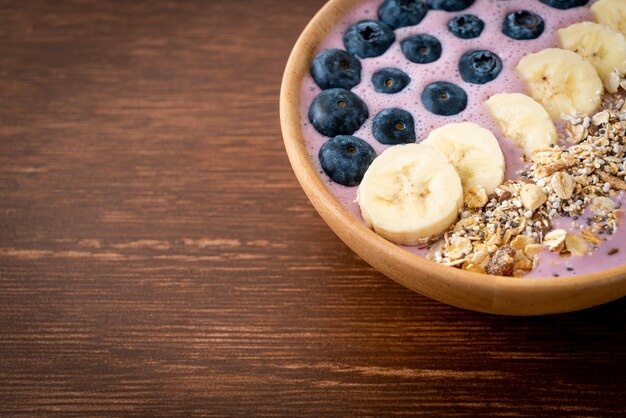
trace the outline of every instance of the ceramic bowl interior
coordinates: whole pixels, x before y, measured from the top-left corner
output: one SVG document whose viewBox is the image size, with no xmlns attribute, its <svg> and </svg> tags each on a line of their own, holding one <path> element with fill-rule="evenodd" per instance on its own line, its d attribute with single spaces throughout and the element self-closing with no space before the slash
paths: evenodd
<svg viewBox="0 0 626 418">
<path fill-rule="evenodd" d="M 593 306 L 626 296 L 626 266 L 596 273 L 572 277 L 524 278 L 493 276 L 470 272 L 435 263 L 411 253 L 380 237 L 344 209 L 329 191 L 317 172 L 306 147 L 301 128 L 300 99 L 301 85 L 315 55 L 318 46 L 331 30 L 339 18 L 357 4 L 359 0 L 330 0 L 309 23 L 299 38 L 289 58 L 283 77 L 280 100 L 281 125 L 285 146 L 293 169 L 304 191 L 318 212 L 335 233 L 356 253 L 372 266 L 390 278 L 410 289 L 438 301 L 462 308 L 489 313 L 513 315 L 537 315 L 573 311 Z"/>
</svg>

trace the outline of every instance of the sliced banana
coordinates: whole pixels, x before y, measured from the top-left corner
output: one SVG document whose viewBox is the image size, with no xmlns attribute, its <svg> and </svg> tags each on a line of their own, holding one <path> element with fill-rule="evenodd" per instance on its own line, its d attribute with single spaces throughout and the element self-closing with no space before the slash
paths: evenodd
<svg viewBox="0 0 626 418">
<path fill-rule="evenodd" d="M 604 90 L 602 82 L 593 66 L 588 62 L 572 51 L 555 48 L 548 48 L 533 54 L 529 54 L 521 60 L 516 68 L 517 75 L 525 82 L 531 97 L 544 106 L 553 120 L 560 118 L 562 113 L 582 115 L 591 113 L 600 105 Z"/>
<path fill-rule="evenodd" d="M 534 152 L 557 142 L 557 130 L 548 113 L 542 106 L 530 97 L 520 93 L 502 93 L 491 96 L 484 104 L 504 135 L 511 140 L 524 151 L 525 155 L 529 158 Z"/>
<path fill-rule="evenodd" d="M 468 122 L 450 123 L 432 131 L 422 144 L 430 146 L 442 153 L 455 168 L 461 180 L 464 192 L 477 185 L 482 186 L 489 195 L 503 182 L 505 169 L 505 160 L 497 139 L 490 131 L 474 123 Z"/>
<path fill-rule="evenodd" d="M 597 22 L 606 25 L 619 32 L 620 32 L 626 36 L 626 1 L 622 0 L 600 0 L 592 5 L 591 12 Z"/>
<path fill-rule="evenodd" d="M 416 245 L 423 239 L 443 232 L 455 221 L 462 206 L 463 193 L 459 176 L 452 165 L 436 149 L 420 144 L 407 144 L 390 147 L 377 157 L 369 167 L 357 191 L 357 199 L 364 221 L 381 236 L 399 245 Z"/>
<path fill-rule="evenodd" d="M 557 31 L 560 47 L 576 53 L 588 61 L 593 65 L 608 91 L 612 93 L 616 92 L 619 87 L 620 76 L 626 72 L 626 37 L 620 33 L 604 25 L 592 22 L 580 22 Z"/>
</svg>

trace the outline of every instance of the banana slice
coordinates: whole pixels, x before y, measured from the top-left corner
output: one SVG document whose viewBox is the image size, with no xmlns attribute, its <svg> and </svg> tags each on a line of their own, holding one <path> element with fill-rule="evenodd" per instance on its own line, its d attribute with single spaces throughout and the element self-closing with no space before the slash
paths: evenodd
<svg viewBox="0 0 626 418">
<path fill-rule="evenodd" d="M 381 236 L 399 245 L 416 245 L 423 239 L 443 232 L 455 221 L 462 206 L 463 195 L 460 178 L 452 165 L 447 162 L 446 158 L 433 148 L 420 144 L 407 144 L 390 147 L 377 157 L 367 170 L 357 191 L 357 199 L 364 221 Z"/>
<path fill-rule="evenodd" d="M 591 12 L 597 22 L 608 26 L 616 31 L 620 32 L 626 36 L 626 2 L 623 0 L 600 0 L 592 5 Z"/>
<path fill-rule="evenodd" d="M 552 119 L 559 119 L 562 113 L 569 114 L 574 113 L 578 115 L 588 114 L 592 112 L 600 105 L 604 89 L 602 82 L 593 66 L 574 52 L 567 50 L 555 48 L 548 48 L 533 54 L 527 55 L 521 60 L 516 68 L 517 75 L 525 82 L 529 90 L 530 96 L 545 107 Z"/>
<path fill-rule="evenodd" d="M 474 123 L 468 122 L 461 123 L 450 123 L 432 131 L 422 144 L 430 146 L 442 153 L 455 168 L 461 180 L 464 192 L 476 185 L 481 185 L 485 190 L 487 194 L 493 193 L 497 186 L 501 184 L 504 178 L 505 162 L 503 154 L 496 138 L 490 131 Z"/>
<path fill-rule="evenodd" d="M 626 72 L 626 37 L 620 33 L 613 30 L 607 26 L 591 22 L 580 22 L 557 31 L 560 46 L 578 54 L 592 64 L 602 80 L 607 91 L 614 93 L 619 87 L 620 76 Z"/>
<path fill-rule="evenodd" d="M 549 146 L 557 142 L 557 130 L 548 113 L 542 106 L 530 97 L 520 93 L 502 93 L 491 96 L 484 104 L 504 135 L 511 140 L 519 147 L 524 150 L 525 156 L 530 157 L 535 151 Z"/>
</svg>

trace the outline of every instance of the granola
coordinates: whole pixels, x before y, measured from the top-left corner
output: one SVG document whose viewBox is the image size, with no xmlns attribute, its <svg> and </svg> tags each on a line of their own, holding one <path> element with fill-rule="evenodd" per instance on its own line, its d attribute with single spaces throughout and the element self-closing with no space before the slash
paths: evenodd
<svg viewBox="0 0 626 418">
<path fill-rule="evenodd" d="M 522 276 L 537 266 L 542 249 L 559 253 L 564 256 L 581 256 L 593 250 L 593 246 L 603 242 L 602 234 L 612 234 L 616 231 L 622 212 L 613 199 L 619 191 L 626 189 L 626 102 L 623 98 L 611 96 L 605 99 L 602 110 L 590 117 L 562 116 L 566 121 L 566 139 L 574 145 L 567 147 L 554 146 L 534 153 L 517 179 L 507 181 L 496 188 L 495 192 L 488 196 L 478 187 L 471 190 L 465 195 L 464 209 L 458 221 L 449 228 L 442 239 L 431 244 L 428 257 L 438 262 L 470 271 L 492 274 Z M 559 216 L 568 217 L 575 221 L 581 216 L 586 207 L 595 215 L 579 235 L 560 229 L 552 230 L 552 220 Z"/>
</svg>

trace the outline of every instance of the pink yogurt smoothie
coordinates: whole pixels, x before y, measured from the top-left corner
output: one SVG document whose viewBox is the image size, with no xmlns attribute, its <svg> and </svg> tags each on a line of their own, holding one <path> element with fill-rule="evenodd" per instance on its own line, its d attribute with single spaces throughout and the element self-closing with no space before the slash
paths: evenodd
<svg viewBox="0 0 626 418">
<path fill-rule="evenodd" d="M 592 20 L 589 8 L 593 0 L 586 6 L 563 10 L 554 9 L 536 0 L 477 0 L 474 5 L 460 12 L 430 10 L 419 25 L 395 29 L 396 41 L 382 56 L 360 60 L 362 67 L 361 82 L 351 90 L 364 100 L 368 107 L 370 117 L 354 135 L 368 142 L 379 155 L 387 146 L 378 142 L 372 135 L 372 118 L 385 108 L 398 107 L 409 111 L 415 119 L 417 142 L 427 137 L 431 130 L 449 123 L 471 121 L 491 130 L 498 139 L 506 160 L 506 179 L 516 178 L 518 170 L 522 167 L 521 152 L 512 142 L 503 136 L 483 106 L 483 102 L 494 94 L 505 92 L 527 92 L 525 86 L 515 75 L 514 68 L 523 56 L 549 47 L 558 47 L 556 30 L 580 21 Z M 543 277 L 572 276 L 605 270 L 626 264 L 626 228 L 619 228 L 616 234 L 602 237 L 607 239 L 587 256 L 563 258 L 547 251 L 541 253 L 539 266 L 524 277 Z M 312 159 L 331 192 L 352 215 L 362 221 L 359 208 L 355 201 L 357 187 L 346 187 L 332 182 L 323 172 L 318 159 L 319 148 L 329 139 L 317 132 L 308 120 L 307 114 L 312 101 L 321 91 L 309 74 L 302 83 L 301 100 L 302 130 Z M 468 96 L 468 107 L 456 116 L 440 116 L 429 112 L 422 103 L 420 96 L 425 86 L 434 81 L 449 81 L 463 88 Z M 495 52 L 502 60 L 503 68 L 497 79 L 482 85 L 465 83 L 458 72 L 458 62 L 463 53 L 475 49 L 485 49 Z M 513 40 L 502 33 L 501 24 L 507 13 L 523 9 L 529 10 L 541 16 L 545 22 L 545 32 L 536 40 Z M 341 18 L 318 48 L 317 52 L 330 48 L 344 49 L 343 35 L 349 26 L 362 19 L 377 19 L 377 11 L 383 0 L 364 0 Z M 443 54 L 437 61 L 427 64 L 416 64 L 407 60 L 400 49 L 400 41 L 412 35 L 422 33 L 433 35 L 442 43 Z M 386 67 L 400 68 L 411 77 L 411 82 L 404 90 L 395 94 L 376 93 L 371 80 L 376 71 Z M 458 39 L 447 30 L 447 23 L 450 18 L 461 14 L 473 14 L 485 21 L 485 27 L 478 39 Z M 568 218 L 554 220 L 554 226 L 576 232 L 587 223 L 583 216 L 575 222 Z M 408 251 L 424 257 L 426 250 L 412 247 L 403 247 Z M 621 206 L 626 208 L 626 194 L 622 193 L 617 199 Z M 616 254 L 608 255 L 610 249 L 619 249 Z"/>
</svg>

